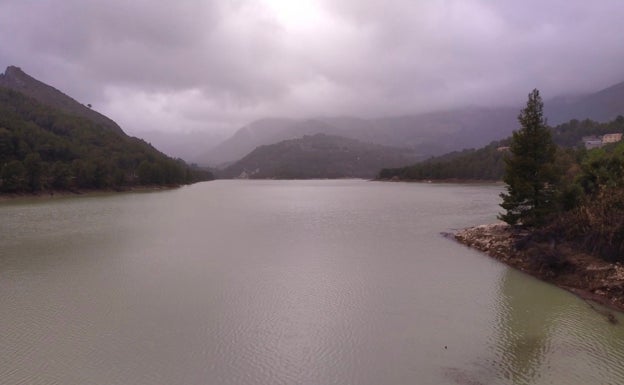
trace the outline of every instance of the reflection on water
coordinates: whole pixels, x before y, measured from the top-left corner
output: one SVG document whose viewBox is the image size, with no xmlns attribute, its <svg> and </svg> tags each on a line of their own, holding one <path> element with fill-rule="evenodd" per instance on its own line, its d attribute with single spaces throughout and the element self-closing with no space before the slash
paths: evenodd
<svg viewBox="0 0 624 385">
<path fill-rule="evenodd" d="M 551 350 L 551 333 L 556 321 L 558 310 L 552 300 L 543 293 L 545 288 L 538 283 L 531 285 L 526 284 L 527 278 L 522 280 L 509 269 L 502 277 L 500 284 L 500 292 L 497 317 L 497 325 L 496 350 L 498 357 L 497 367 L 503 377 L 510 380 L 515 384 L 525 384 L 532 383 L 541 374 L 545 359 Z"/>
<path fill-rule="evenodd" d="M 624 380 L 624 368 L 621 364 L 624 360 L 624 329 L 620 326 L 610 324 L 603 315 L 593 311 L 589 304 L 551 285 L 536 280 L 517 271 L 509 269 L 501 276 L 497 309 L 497 321 L 492 343 L 496 356 L 493 362 L 499 377 L 513 384 L 545 384 L 554 383 L 577 384 L 617 384 Z"/>
</svg>

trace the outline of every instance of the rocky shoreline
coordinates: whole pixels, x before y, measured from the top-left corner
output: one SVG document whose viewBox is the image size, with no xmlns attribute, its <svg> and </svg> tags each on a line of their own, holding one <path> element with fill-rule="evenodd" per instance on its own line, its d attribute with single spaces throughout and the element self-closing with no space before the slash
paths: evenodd
<svg viewBox="0 0 624 385">
<path fill-rule="evenodd" d="M 611 263 L 592 255 L 578 251 L 573 245 L 557 243 L 553 240 L 541 241 L 532 239 L 529 233 L 514 229 L 504 223 L 497 223 L 477 226 L 461 230 L 454 234 L 454 239 L 467 246 L 477 249 L 506 264 L 571 292 L 583 298 L 600 304 L 611 309 L 624 312 L 624 267 L 619 263 Z M 615 316 L 609 312 L 605 313 L 610 322 L 616 322 Z"/>
</svg>

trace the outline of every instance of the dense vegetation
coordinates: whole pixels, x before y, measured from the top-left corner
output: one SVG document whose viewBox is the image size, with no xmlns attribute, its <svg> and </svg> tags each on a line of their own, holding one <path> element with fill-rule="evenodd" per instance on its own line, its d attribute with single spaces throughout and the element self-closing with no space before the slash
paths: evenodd
<svg viewBox="0 0 624 385">
<path fill-rule="evenodd" d="M 176 185 L 211 178 L 210 173 L 189 168 L 183 161 L 168 158 L 144 141 L 104 127 L 99 123 L 84 117 L 73 115 L 43 104 L 34 99 L 14 90 L 0 87 L 0 192 L 7 193 L 37 192 L 46 190 L 115 189 L 139 185 Z"/>
<path fill-rule="evenodd" d="M 564 147 L 583 147 L 582 138 L 585 136 L 598 136 L 610 133 L 624 132 L 624 117 L 620 115 L 613 120 L 605 123 L 601 123 L 587 119 L 580 121 L 576 119 L 570 120 L 569 122 L 561 124 L 551 129 L 551 133 L 554 141 L 557 145 Z"/>
<path fill-rule="evenodd" d="M 504 159 L 507 152 L 507 148 L 511 142 L 511 137 L 503 140 L 493 142 L 481 149 L 468 149 L 432 158 L 412 165 L 399 168 L 381 170 L 378 175 L 378 179 L 426 180 L 501 180 L 503 176 L 505 167 Z M 624 132 L 624 117 L 619 116 L 611 122 L 601 123 L 590 120 L 579 121 L 575 119 L 550 129 L 553 140 L 559 147 L 556 158 L 566 158 L 570 156 L 579 157 L 584 153 L 582 140 L 583 136 L 596 135 L 601 135 L 609 133 Z M 575 151 L 569 152 L 574 147 Z"/>
<path fill-rule="evenodd" d="M 567 169 L 556 187 L 556 209 L 547 220 L 540 232 L 554 238 L 566 240 L 584 250 L 601 256 L 608 260 L 624 262 L 624 141 L 598 149 L 594 149 L 575 159 L 571 156 L 566 163 L 559 164 Z"/>
<path fill-rule="evenodd" d="M 586 152 L 578 157 L 555 157 L 556 150 L 550 133 L 545 124 L 542 111 L 543 105 L 538 91 L 534 90 L 530 95 L 526 107 L 518 117 L 522 128 L 514 133 L 510 146 L 510 154 L 505 160 L 506 165 L 504 178 L 507 192 L 502 194 L 503 201 L 501 205 L 506 211 L 498 217 L 516 228 L 529 229 L 532 237 L 548 237 L 555 245 L 559 239 L 609 260 L 624 261 L 624 143 L 613 144 Z M 563 261 L 556 262 L 557 254 L 551 252 L 549 264 L 566 268 Z M 619 116 L 613 124 L 621 124 L 623 120 Z"/>
<path fill-rule="evenodd" d="M 361 178 L 372 178 L 381 167 L 388 166 L 395 166 L 416 160 L 416 155 L 409 150 L 379 145 L 342 137 L 322 134 L 308 135 L 298 139 L 288 140 L 272 145 L 260 146 L 242 159 L 228 167 L 222 172 L 221 176 L 228 177 L 266 178 L 287 179 L 338 178 L 352 177 Z"/>
<path fill-rule="evenodd" d="M 462 151 L 454 152 L 438 157 L 434 157 L 414 165 L 400 168 L 388 169 L 382 169 L 377 177 L 380 179 L 423 180 L 451 180 L 455 179 L 470 180 L 501 180 L 504 169 L 504 153 L 503 148 L 507 146 L 508 140 L 493 142 L 481 149 L 467 149 Z"/>
</svg>

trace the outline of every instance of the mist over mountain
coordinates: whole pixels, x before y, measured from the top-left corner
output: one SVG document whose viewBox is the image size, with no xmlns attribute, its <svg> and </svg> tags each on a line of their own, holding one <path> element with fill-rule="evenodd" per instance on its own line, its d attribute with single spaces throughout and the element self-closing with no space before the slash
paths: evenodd
<svg viewBox="0 0 624 385">
<path fill-rule="evenodd" d="M 377 144 L 409 148 L 422 157 L 436 156 L 453 151 L 484 146 L 494 140 L 499 140 L 508 136 L 518 127 L 517 117 L 521 107 L 469 107 L 467 108 L 403 116 L 392 116 L 373 119 L 365 119 L 347 116 L 337 117 L 323 117 L 304 120 L 282 119 L 265 119 L 253 122 L 240 129 L 232 136 L 211 150 L 206 151 L 194 160 L 200 164 L 216 165 L 237 160 L 259 146 L 318 133 L 339 136 Z M 556 125 L 572 119 L 590 119 L 598 121 L 607 121 L 624 112 L 624 82 L 591 94 L 562 98 L 557 98 L 545 102 L 545 113 L 550 124 Z"/>
<path fill-rule="evenodd" d="M 381 167 L 394 167 L 416 161 L 419 156 L 408 149 L 392 147 L 368 143 L 344 137 L 322 134 L 305 135 L 301 138 L 282 141 L 276 144 L 259 146 L 245 157 L 224 169 L 219 175 L 223 178 L 254 178 L 299 179 L 324 178 L 373 178 Z"/>
<path fill-rule="evenodd" d="M 583 94 L 623 81 L 624 46 L 621 41 L 621 17 L 624 12 L 623 1 L 590 2 L 578 0 L 554 3 L 472 0 L 417 1 L 399 0 L 388 2 L 373 1 L 275 0 L 240 1 L 222 0 L 154 3 L 143 1 L 82 2 L 62 0 L 0 1 L 0 36 L 6 37 L 0 47 L 0 67 L 21 62 L 26 73 L 64 90 L 83 104 L 91 103 L 133 135 L 150 138 L 143 131 L 188 132 L 196 130 L 233 132 L 249 123 L 266 117 L 315 118 L 321 116 L 350 116 L 368 119 L 419 114 L 434 111 L 447 111 L 472 105 L 481 107 L 520 106 L 531 89 L 538 88 L 546 100 L 557 95 Z"/>
<path fill-rule="evenodd" d="M 258 146 L 262 145 L 275 143 L 287 139 L 296 138 L 298 134 L 297 130 L 292 127 L 297 121 L 289 119 L 276 119 L 264 119 L 253 122 L 236 131 L 233 135 L 213 148 L 203 152 L 194 159 L 197 163 L 207 165 L 217 165 L 237 160 L 241 158 Z"/>
<path fill-rule="evenodd" d="M 235 134 L 213 149 L 198 157 L 195 161 L 200 164 L 216 165 L 236 160 L 248 153 L 258 146 L 318 133 L 341 136 L 357 140 L 383 145 L 409 148 L 422 157 L 443 153 L 468 145 L 477 146 L 487 143 L 489 138 L 508 135 L 514 129 L 515 109 L 473 109 L 433 113 L 412 116 L 390 117 L 374 119 L 363 119 L 355 117 L 326 117 L 306 120 L 268 119 L 254 122 L 238 130 Z"/>
<path fill-rule="evenodd" d="M 392 179 L 403 180 L 461 180 L 465 181 L 488 180 L 501 180 L 505 171 L 505 159 L 508 155 L 508 150 L 513 138 L 508 137 L 498 141 L 494 141 L 486 146 L 476 149 L 472 148 L 453 152 L 430 158 L 424 161 L 394 169 L 382 169 L 377 178 L 388 180 Z M 576 119 L 555 126 L 550 129 L 553 141 L 559 148 L 556 164 L 562 174 L 567 171 L 561 167 L 573 158 L 583 157 L 585 146 L 583 138 L 589 136 L 599 137 L 608 134 L 622 134 L 624 130 L 624 117 L 620 115 L 610 122 L 598 122 L 588 119 L 580 121 Z M 603 147 L 612 152 L 614 144 L 610 144 Z M 599 164 L 594 162 L 594 166 Z"/>
<path fill-rule="evenodd" d="M 571 119 L 577 119 L 581 120 L 588 119 L 600 122 L 607 122 L 624 113 L 624 81 L 594 93 L 566 98 L 564 97 L 556 98 L 545 102 L 544 107 L 545 115 L 551 125 L 555 125 L 563 123 Z"/>
<path fill-rule="evenodd" d="M 177 132 L 161 131 L 147 130 L 139 133 L 145 140 L 158 149 L 169 156 L 176 158 L 180 158 L 190 163 L 195 162 L 197 155 L 213 149 L 215 147 L 224 141 L 228 136 L 221 132 L 205 131 Z"/>
</svg>

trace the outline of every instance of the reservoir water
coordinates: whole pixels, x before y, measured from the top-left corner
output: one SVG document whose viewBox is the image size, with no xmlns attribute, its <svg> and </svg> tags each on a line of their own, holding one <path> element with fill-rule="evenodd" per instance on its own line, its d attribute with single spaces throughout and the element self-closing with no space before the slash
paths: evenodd
<svg viewBox="0 0 624 385">
<path fill-rule="evenodd" d="M 442 236 L 442 232 L 495 221 L 501 186 L 410 184 L 343 180 L 339 181 L 214 181 L 162 192 L 111 194 L 37 200 L 17 200 L 0 202 L 0 384 L 32 384 L 96 385 L 234 384 L 385 384 L 624 384 L 624 326 L 611 324 L 588 304 L 566 292 L 522 274 Z"/>
</svg>

